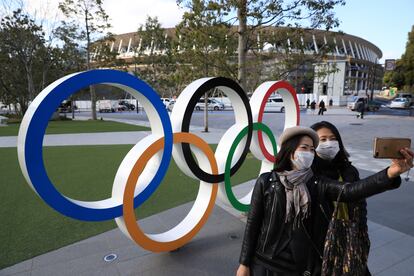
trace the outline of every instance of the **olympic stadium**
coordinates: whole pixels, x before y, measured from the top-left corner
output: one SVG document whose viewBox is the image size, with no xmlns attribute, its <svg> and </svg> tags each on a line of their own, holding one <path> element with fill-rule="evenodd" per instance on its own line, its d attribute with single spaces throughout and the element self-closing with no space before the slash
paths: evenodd
<svg viewBox="0 0 414 276">
<path fill-rule="evenodd" d="M 295 29 L 294 33 L 283 27 L 269 27 L 265 31 L 256 34 L 252 37 L 255 45 L 254 50 L 248 51 L 248 59 L 254 59 L 258 53 L 267 57 L 261 64 L 260 72 L 257 80 L 251 83 L 261 83 L 266 80 L 272 79 L 273 72 L 280 67 L 281 62 L 291 53 L 298 53 L 310 57 L 302 64 L 298 64 L 297 68 L 287 73 L 283 78 L 289 81 L 297 91 L 300 104 L 304 104 L 307 98 L 317 101 L 324 99 L 326 103 L 332 100 L 333 105 L 345 106 L 350 95 L 367 95 L 380 91 L 382 83 L 383 68 L 379 61 L 382 57 L 382 51 L 374 44 L 362 38 L 350 34 L 310 29 Z M 150 55 L 149 47 L 145 48 L 141 45 L 148 45 L 153 43 L 145 43 L 136 32 L 115 35 L 113 41 L 109 42 L 110 52 L 116 52 L 118 59 L 122 59 L 127 64 L 128 70 L 133 71 L 137 57 Z M 181 36 L 177 36 L 175 28 L 164 29 L 165 40 L 169 37 L 176 40 L 179 49 Z M 163 50 L 155 45 L 152 53 L 162 54 Z M 99 52 L 99 47 L 95 47 L 92 58 Z M 246 89 L 251 92 L 256 88 L 252 85 Z M 312 58 L 317 56 L 324 58 Z"/>
</svg>

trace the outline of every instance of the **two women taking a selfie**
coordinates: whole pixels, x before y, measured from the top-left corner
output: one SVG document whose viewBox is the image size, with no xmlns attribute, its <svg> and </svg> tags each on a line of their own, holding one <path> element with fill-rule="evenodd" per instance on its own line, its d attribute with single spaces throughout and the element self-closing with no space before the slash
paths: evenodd
<svg viewBox="0 0 414 276">
<path fill-rule="evenodd" d="M 258 178 L 253 191 L 240 257 L 237 275 L 370 275 L 366 266 L 369 249 L 369 242 L 367 230 L 367 215 L 365 198 L 399 187 L 402 181 L 399 175 L 409 170 L 413 165 L 413 152 L 407 148 L 401 149 L 402 159 L 393 159 L 389 167 L 360 181 L 358 172 L 351 164 L 338 131 L 335 126 L 327 122 L 320 122 L 310 128 L 298 126 L 286 129 L 279 139 L 280 150 L 277 155 L 274 170 L 263 174 Z M 346 252 L 345 256 L 336 256 L 341 250 Z M 340 231 L 350 236 L 344 239 Z M 346 227 L 352 227 L 350 232 Z"/>
</svg>

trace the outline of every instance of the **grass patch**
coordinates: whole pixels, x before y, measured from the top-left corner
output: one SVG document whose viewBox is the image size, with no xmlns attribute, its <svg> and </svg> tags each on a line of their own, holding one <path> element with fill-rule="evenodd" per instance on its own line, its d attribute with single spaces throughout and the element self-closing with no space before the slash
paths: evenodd
<svg viewBox="0 0 414 276">
<path fill-rule="evenodd" d="M 66 120 L 64 121 L 50 121 L 46 130 L 46 134 L 57 134 L 80 133 L 112 132 L 127 131 L 141 131 L 150 130 L 150 128 L 146 127 L 127 124 L 118 122 L 97 120 L 95 121 L 90 120 L 84 121 L 78 121 Z M 0 136 L 17 136 L 19 130 L 20 124 L 10 124 L 6 126 L 0 127 Z"/>
<path fill-rule="evenodd" d="M 0 240 L 0 269 L 33 257 L 109 230 L 115 228 L 116 224 L 113 220 L 102 222 L 85 222 L 72 219 L 59 214 L 43 202 L 28 186 L 22 175 L 18 164 L 16 148 L 0 148 L 0 174 L 1 178 L 0 187 L 0 219 L 1 223 Z M 123 158 L 132 146 L 128 145 L 106 145 L 104 146 L 82 146 L 44 147 L 43 151 L 45 164 L 50 178 L 59 191 L 70 197 L 82 200 L 97 200 L 110 197 L 112 188 L 112 182 L 118 167 Z M 154 194 L 136 211 L 138 218 L 143 218 L 178 205 L 194 200 L 198 190 L 198 181 L 189 178 L 182 173 L 172 160 L 167 174 L 163 182 Z M 249 154 L 246 160 L 241 168 L 232 179 L 233 185 L 244 182 L 257 176 L 261 164 Z"/>
</svg>

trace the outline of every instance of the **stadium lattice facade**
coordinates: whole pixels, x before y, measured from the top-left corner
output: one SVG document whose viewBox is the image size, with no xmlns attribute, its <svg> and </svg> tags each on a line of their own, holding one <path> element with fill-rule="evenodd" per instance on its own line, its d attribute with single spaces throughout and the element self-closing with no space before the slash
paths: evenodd
<svg viewBox="0 0 414 276">
<path fill-rule="evenodd" d="M 304 64 L 295 71 L 290 73 L 287 78 L 296 88 L 298 93 L 305 93 L 307 98 L 318 101 L 324 99 L 327 103 L 332 99 L 334 105 L 345 105 L 347 99 L 350 95 L 363 94 L 369 95 L 372 91 L 377 91 L 381 89 L 383 72 L 383 67 L 378 63 L 382 56 L 381 50 L 372 43 L 362 38 L 347 34 L 327 31 L 302 29 L 301 34 L 295 43 L 288 37 L 284 40 L 274 44 L 267 42 L 257 34 L 257 38 L 259 49 L 255 50 L 262 53 L 271 52 L 281 53 L 263 63 L 262 74 L 264 80 L 276 68 L 287 51 L 303 53 L 312 56 L 317 55 L 329 45 L 329 52 L 321 59 L 316 59 L 311 63 Z M 127 33 L 114 36 L 114 40 L 109 43 L 110 50 L 117 52 L 117 57 L 124 60 L 132 71 L 137 55 L 149 55 L 149 49 L 142 49 L 143 42 L 137 33 Z M 164 34 L 177 40 L 174 28 L 164 29 Z M 311 71 L 312 78 L 310 81 L 299 77 L 305 75 Z M 99 47 L 95 48 L 95 55 L 99 51 Z M 300 43 L 300 50 L 294 47 Z M 163 50 L 155 49 L 160 54 Z M 280 31 L 281 28 L 272 28 Z"/>
</svg>

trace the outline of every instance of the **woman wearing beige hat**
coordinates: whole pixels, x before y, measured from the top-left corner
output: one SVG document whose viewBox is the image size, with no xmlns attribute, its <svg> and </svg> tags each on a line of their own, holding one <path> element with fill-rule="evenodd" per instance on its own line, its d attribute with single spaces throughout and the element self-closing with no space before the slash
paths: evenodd
<svg viewBox="0 0 414 276">
<path fill-rule="evenodd" d="M 240 258 L 240 265 L 237 271 L 237 276 L 250 275 L 321 275 L 323 243 L 327 231 L 322 226 L 322 220 L 327 220 L 324 208 L 325 202 L 336 200 L 340 192 L 344 186 L 339 182 L 314 174 L 311 167 L 319 140 L 317 133 L 310 128 L 298 126 L 286 129 L 282 134 L 279 143 L 282 147 L 276 157 L 275 169 L 268 173 L 262 174 L 256 182 L 251 201 Z M 401 180 L 399 176 L 413 166 L 413 159 L 414 153 L 409 149 L 401 149 L 404 159 L 394 160 L 389 167 L 367 178 L 354 182 L 350 185 L 346 185 L 342 192 L 341 201 L 356 201 L 400 186 Z"/>
</svg>

